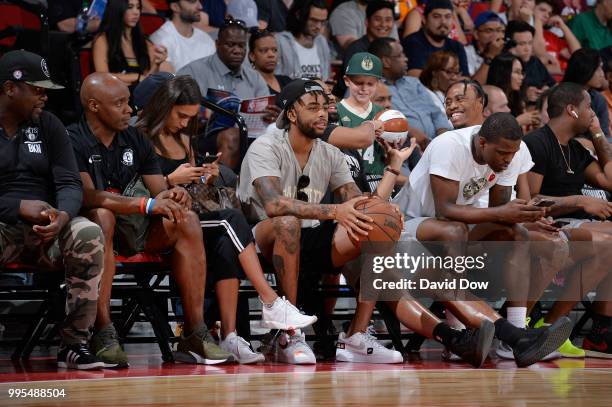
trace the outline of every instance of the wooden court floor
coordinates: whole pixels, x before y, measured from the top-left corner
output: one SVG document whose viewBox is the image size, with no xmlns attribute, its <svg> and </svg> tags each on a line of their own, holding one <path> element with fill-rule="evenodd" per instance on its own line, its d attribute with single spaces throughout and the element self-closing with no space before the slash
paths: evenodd
<svg viewBox="0 0 612 407">
<path fill-rule="evenodd" d="M 10 361 L 10 349 L 0 349 L 0 406 L 114 406 L 260 406 L 283 406 L 291 407 L 314 406 L 473 406 L 494 407 L 499 406 L 520 407 L 535 406 L 558 407 L 612 407 L 612 360 L 587 358 L 583 360 L 560 359 L 537 363 L 527 368 L 518 369 L 513 361 L 499 360 L 492 352 L 482 369 L 474 369 L 466 363 L 446 362 L 441 359 L 441 347 L 427 343 L 418 354 L 408 354 L 405 363 L 392 365 L 328 362 L 299 366 L 269 362 L 256 365 L 225 364 L 210 366 L 163 362 L 156 344 L 128 344 L 124 347 L 130 356 L 129 369 L 89 371 L 57 369 L 54 348 L 39 348 L 30 360 L 25 362 Z M 63 390 L 64 396 L 53 398 L 9 398 L 10 389 L 31 390 L 39 389 Z"/>
</svg>

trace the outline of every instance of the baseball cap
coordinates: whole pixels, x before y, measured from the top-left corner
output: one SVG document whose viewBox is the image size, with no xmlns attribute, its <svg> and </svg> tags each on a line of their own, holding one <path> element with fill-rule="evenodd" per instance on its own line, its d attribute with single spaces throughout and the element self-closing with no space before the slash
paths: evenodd
<svg viewBox="0 0 612 407">
<path fill-rule="evenodd" d="M 430 13 L 435 9 L 448 9 L 452 11 L 454 9 L 453 5 L 450 0 L 428 0 L 424 11 L 424 15 L 426 16 Z"/>
<path fill-rule="evenodd" d="M 485 24 L 492 21 L 499 22 L 502 24 L 504 24 L 502 19 L 501 19 L 497 13 L 490 11 L 485 11 L 481 13 L 480 13 L 474 22 L 474 27 L 477 29 L 484 24 Z"/>
<path fill-rule="evenodd" d="M 280 129 L 285 129 L 290 125 L 286 115 L 287 110 L 292 107 L 297 100 L 304 95 L 310 92 L 318 92 L 325 93 L 325 91 L 320 84 L 314 81 L 306 79 L 297 79 L 292 81 L 283 88 L 277 97 L 278 103 L 282 110 L 276 121 L 276 126 Z"/>
<path fill-rule="evenodd" d="M 376 56 L 367 52 L 360 52 L 353 55 L 348 62 L 345 72 L 346 75 L 364 75 L 373 76 L 377 78 L 382 78 L 382 61 Z"/>
<path fill-rule="evenodd" d="M 152 96 L 163 83 L 175 77 L 174 74 L 166 72 L 158 72 L 148 76 L 137 85 L 133 92 L 133 100 L 137 110 L 142 110 Z"/>
<path fill-rule="evenodd" d="M 237 19 L 241 19 L 245 22 L 247 27 L 258 27 L 258 21 L 257 6 L 254 0 L 231 0 L 227 6 L 226 13 Z"/>
<path fill-rule="evenodd" d="M 64 87 L 58 84 L 54 83 L 51 79 L 48 67 L 45 59 L 38 55 L 24 50 L 16 50 L 5 53 L 0 59 L 0 82 L 7 81 L 24 82 L 31 85 L 47 89 L 63 89 Z"/>
</svg>

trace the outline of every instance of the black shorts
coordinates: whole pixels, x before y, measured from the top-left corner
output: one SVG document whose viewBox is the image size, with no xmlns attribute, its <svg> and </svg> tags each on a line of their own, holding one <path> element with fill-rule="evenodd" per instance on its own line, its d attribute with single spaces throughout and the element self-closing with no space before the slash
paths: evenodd
<svg viewBox="0 0 612 407">
<path fill-rule="evenodd" d="M 253 235 L 244 215 L 238 209 L 225 209 L 223 210 L 199 214 L 200 222 L 203 233 L 207 264 L 207 283 L 214 283 L 221 280 L 234 278 L 241 279 L 245 277 L 238 258 L 239 254 L 250 244 L 254 242 Z"/>
<path fill-rule="evenodd" d="M 301 228 L 300 255 L 300 271 L 310 275 L 313 274 L 340 274 L 342 267 L 334 268 L 332 260 L 332 244 L 333 238 L 337 225 L 334 221 L 322 221 L 317 227 L 305 228 Z"/>
</svg>

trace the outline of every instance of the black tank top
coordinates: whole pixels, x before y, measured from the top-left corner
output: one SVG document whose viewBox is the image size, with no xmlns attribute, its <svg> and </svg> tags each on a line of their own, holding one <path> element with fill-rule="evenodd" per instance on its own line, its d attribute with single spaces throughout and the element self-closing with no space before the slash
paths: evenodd
<svg viewBox="0 0 612 407">
<path fill-rule="evenodd" d="M 179 166 L 185 163 L 187 163 L 190 161 L 186 155 L 183 159 L 173 159 L 161 156 L 162 155 L 157 154 L 159 158 L 160 163 L 163 175 L 166 176 L 170 174 L 176 170 Z"/>
</svg>

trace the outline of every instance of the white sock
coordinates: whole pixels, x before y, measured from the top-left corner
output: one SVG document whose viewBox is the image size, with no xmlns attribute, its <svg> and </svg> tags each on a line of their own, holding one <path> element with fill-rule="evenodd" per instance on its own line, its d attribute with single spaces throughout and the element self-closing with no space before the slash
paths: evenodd
<svg viewBox="0 0 612 407">
<path fill-rule="evenodd" d="M 466 327 L 452 312 L 447 309 L 445 310 L 446 320 L 447 324 L 452 328 L 456 329 L 461 330 L 465 329 Z"/>
<path fill-rule="evenodd" d="M 507 320 L 515 326 L 519 328 L 526 328 L 526 317 L 527 307 L 507 307 Z"/>
</svg>

